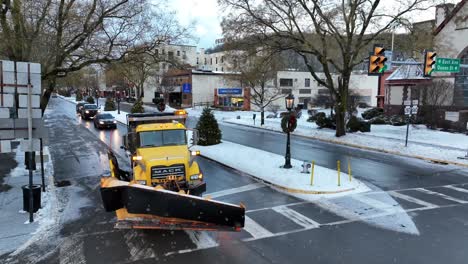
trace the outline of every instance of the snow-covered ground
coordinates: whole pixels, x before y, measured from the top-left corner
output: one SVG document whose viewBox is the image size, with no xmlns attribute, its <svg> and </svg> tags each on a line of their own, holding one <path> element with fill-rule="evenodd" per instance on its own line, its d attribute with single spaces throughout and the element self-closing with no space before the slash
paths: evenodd
<svg viewBox="0 0 468 264">
<path fill-rule="evenodd" d="M 29 171 L 24 168 L 24 154 L 17 147 L 15 158 L 18 164 L 5 178 L 6 183 L 14 187 L 5 193 L 0 193 L 0 208 L 2 212 L 2 217 L 6 217 L 0 221 L 1 238 L 0 241 L 0 255 L 9 252 L 13 251 L 12 256 L 18 253 L 23 249 L 36 242 L 50 230 L 58 221 L 57 197 L 55 193 L 53 164 L 50 155 L 48 147 L 44 147 L 44 152 L 45 160 L 44 164 L 45 174 L 46 192 L 42 192 L 41 199 L 41 207 L 34 215 L 34 222 L 29 224 L 29 213 L 21 210 L 22 206 L 22 193 L 21 186 L 27 184 Z M 41 179 L 40 175 L 40 163 L 35 166 L 39 169 L 33 173 L 34 184 L 39 184 Z"/>
<path fill-rule="evenodd" d="M 228 166 L 251 175 L 275 186 L 280 186 L 280 191 L 285 191 L 291 194 L 307 200 L 314 200 L 323 196 L 332 197 L 347 194 L 364 192 L 370 190 L 362 183 L 356 179 L 350 179 L 348 174 L 340 171 L 340 186 L 338 186 L 338 171 L 315 165 L 314 168 L 313 186 L 311 183 L 311 173 L 301 173 L 302 167 L 302 162 L 298 160 L 292 159 L 291 162 L 294 168 L 288 169 L 279 168 L 284 164 L 284 157 L 276 154 L 226 141 L 222 143 L 212 146 L 196 146 L 192 149 L 197 149 L 201 151 L 201 155 L 217 161 Z M 342 161 L 343 163 L 342 170 L 346 170 L 346 161 Z"/>
</svg>

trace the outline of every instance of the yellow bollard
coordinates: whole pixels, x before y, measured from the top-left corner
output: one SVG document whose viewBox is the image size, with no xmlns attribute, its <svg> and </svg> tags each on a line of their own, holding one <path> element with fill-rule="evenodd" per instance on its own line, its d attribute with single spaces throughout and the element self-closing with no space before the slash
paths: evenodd
<svg viewBox="0 0 468 264">
<path fill-rule="evenodd" d="M 349 156 L 348 159 L 348 169 L 349 181 L 351 182 L 352 181 L 351 166 Z"/>
<path fill-rule="evenodd" d="M 338 186 L 341 186 L 340 181 L 340 162 L 338 159 L 337 163 L 337 167 L 338 177 Z"/>
<path fill-rule="evenodd" d="M 311 186 L 313 186 L 314 172 L 315 161 L 312 161 L 311 176 Z"/>
</svg>

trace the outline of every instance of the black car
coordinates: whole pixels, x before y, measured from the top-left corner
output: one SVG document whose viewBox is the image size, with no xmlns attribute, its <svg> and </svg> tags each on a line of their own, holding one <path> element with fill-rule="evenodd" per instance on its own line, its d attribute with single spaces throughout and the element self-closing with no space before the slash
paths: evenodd
<svg viewBox="0 0 468 264">
<path fill-rule="evenodd" d="M 94 117 L 94 127 L 99 129 L 104 128 L 111 128 L 116 129 L 117 127 L 117 122 L 114 117 L 111 114 L 107 113 L 101 113 L 103 114 L 99 114 Z"/>
<path fill-rule="evenodd" d="M 81 117 L 86 120 L 90 119 L 94 117 L 100 112 L 98 107 L 94 104 L 84 104 L 84 105 L 81 109 Z"/>
<path fill-rule="evenodd" d="M 77 114 L 81 114 L 81 110 L 85 104 L 88 104 L 85 102 L 78 102 L 76 105 L 76 112 Z"/>
</svg>

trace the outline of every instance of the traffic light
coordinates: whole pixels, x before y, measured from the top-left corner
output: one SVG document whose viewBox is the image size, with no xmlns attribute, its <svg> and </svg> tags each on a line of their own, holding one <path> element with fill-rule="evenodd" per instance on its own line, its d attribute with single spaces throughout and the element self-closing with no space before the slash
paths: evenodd
<svg viewBox="0 0 468 264">
<path fill-rule="evenodd" d="M 430 77 L 435 68 L 436 64 L 436 53 L 432 51 L 427 51 L 427 49 L 424 53 L 424 72 L 423 76 L 426 77 Z"/>
<path fill-rule="evenodd" d="M 380 45 L 375 45 L 374 48 L 373 53 L 370 54 L 369 60 L 368 75 L 381 75 L 386 70 L 385 63 L 387 59 L 384 54 L 385 53 L 385 49 Z"/>
</svg>

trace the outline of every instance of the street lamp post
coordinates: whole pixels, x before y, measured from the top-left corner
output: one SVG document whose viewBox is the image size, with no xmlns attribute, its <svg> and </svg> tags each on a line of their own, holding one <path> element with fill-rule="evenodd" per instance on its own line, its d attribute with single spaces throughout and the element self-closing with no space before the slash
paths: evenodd
<svg viewBox="0 0 468 264">
<path fill-rule="evenodd" d="M 286 153 L 285 158 L 285 163 L 283 167 L 283 168 L 287 169 L 292 168 L 291 162 L 290 143 L 290 132 L 288 128 L 287 135 Z M 293 109 L 294 103 L 294 96 L 291 94 L 289 94 L 285 99 L 286 109 L 288 110 L 289 118 L 291 115 L 291 110 Z"/>
</svg>

